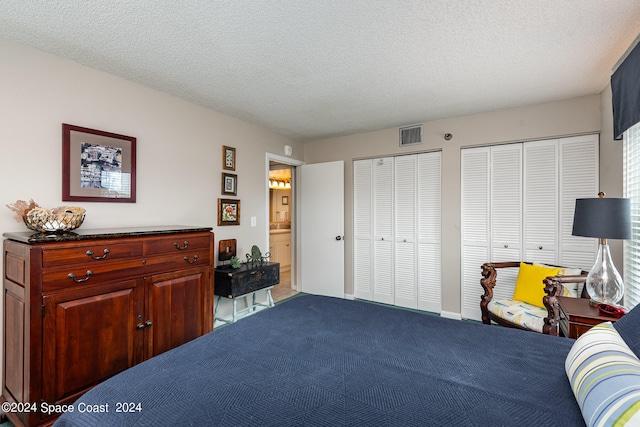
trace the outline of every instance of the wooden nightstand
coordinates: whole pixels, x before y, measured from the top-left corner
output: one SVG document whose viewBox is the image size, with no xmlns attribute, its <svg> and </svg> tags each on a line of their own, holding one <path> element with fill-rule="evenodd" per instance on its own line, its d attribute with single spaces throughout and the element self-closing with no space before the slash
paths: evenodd
<svg viewBox="0 0 640 427">
<path fill-rule="evenodd" d="M 584 298 L 561 297 L 557 297 L 559 308 L 559 323 L 560 333 L 566 337 L 577 338 L 592 327 L 600 323 L 609 321 L 614 323 L 618 318 L 601 314 L 597 307 L 590 305 L 590 299 Z"/>
</svg>

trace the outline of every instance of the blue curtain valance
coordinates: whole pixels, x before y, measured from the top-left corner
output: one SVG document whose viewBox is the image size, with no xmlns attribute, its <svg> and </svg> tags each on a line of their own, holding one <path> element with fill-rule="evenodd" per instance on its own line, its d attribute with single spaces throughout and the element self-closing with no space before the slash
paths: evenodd
<svg viewBox="0 0 640 427">
<path fill-rule="evenodd" d="M 618 140 L 622 139 L 624 132 L 631 127 L 640 121 L 640 43 L 635 46 L 613 74 L 611 79 L 614 131 L 614 139 Z"/>
</svg>

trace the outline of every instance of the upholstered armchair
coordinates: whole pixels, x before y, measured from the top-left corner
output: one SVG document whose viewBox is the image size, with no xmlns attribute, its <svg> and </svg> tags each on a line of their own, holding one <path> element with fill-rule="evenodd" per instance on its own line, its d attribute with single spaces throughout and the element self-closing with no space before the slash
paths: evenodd
<svg viewBox="0 0 640 427">
<path fill-rule="evenodd" d="M 582 270 L 559 267 L 534 265 L 530 263 L 510 262 L 486 263 L 482 265 L 482 278 L 480 282 L 484 290 L 480 304 L 483 323 L 488 324 L 492 321 L 503 326 L 538 332 L 558 336 L 559 312 L 557 296 L 583 297 L 588 298 L 584 284 L 588 273 Z M 518 277 L 512 297 L 505 295 L 505 291 L 510 294 L 508 287 L 514 285 L 506 283 L 500 297 L 494 299 L 494 291 L 498 283 L 498 271 L 507 268 L 518 269 Z M 529 271 L 537 267 L 537 278 L 523 284 L 523 269 Z M 538 298 L 535 293 L 523 297 L 522 290 L 524 286 L 534 290 L 540 294 Z M 554 273 L 550 276 L 544 276 L 545 271 Z M 543 270 L 546 266 L 550 270 Z"/>
</svg>

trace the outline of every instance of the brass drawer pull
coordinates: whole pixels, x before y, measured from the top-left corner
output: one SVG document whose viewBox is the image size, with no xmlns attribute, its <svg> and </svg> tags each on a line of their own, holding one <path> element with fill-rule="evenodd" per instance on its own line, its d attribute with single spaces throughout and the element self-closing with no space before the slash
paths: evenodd
<svg viewBox="0 0 640 427">
<path fill-rule="evenodd" d="M 105 248 L 103 252 L 103 255 L 99 257 L 94 256 L 94 252 L 90 250 L 87 251 L 86 254 L 88 256 L 95 260 L 100 260 L 105 259 L 110 252 L 111 251 L 107 248 Z"/>
<path fill-rule="evenodd" d="M 78 279 L 74 273 L 69 273 L 67 277 L 73 280 L 74 282 L 79 283 L 85 282 L 89 280 L 90 276 L 93 275 L 93 271 L 91 270 L 87 270 L 86 275 L 86 277 L 82 279 Z"/>
<path fill-rule="evenodd" d="M 190 264 L 191 264 L 195 263 L 198 259 L 200 257 L 196 254 L 195 256 L 194 254 L 194 258 L 193 261 L 189 261 L 189 260 L 188 256 L 184 256 L 186 257 L 182 258 Z"/>
<path fill-rule="evenodd" d="M 188 247 L 189 243 L 189 242 L 185 240 L 184 243 L 185 244 L 181 247 L 178 243 L 173 243 L 174 247 L 178 249 L 179 250 L 184 250 Z"/>
</svg>

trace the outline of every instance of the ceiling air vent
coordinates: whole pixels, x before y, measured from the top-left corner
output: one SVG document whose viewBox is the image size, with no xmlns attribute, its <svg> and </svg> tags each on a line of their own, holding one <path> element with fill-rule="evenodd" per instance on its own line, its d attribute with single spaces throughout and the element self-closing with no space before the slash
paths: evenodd
<svg viewBox="0 0 640 427">
<path fill-rule="evenodd" d="M 420 144 L 422 143 L 422 125 L 414 125 L 416 126 L 411 126 L 400 128 L 400 147 L 404 146 Z"/>
</svg>

